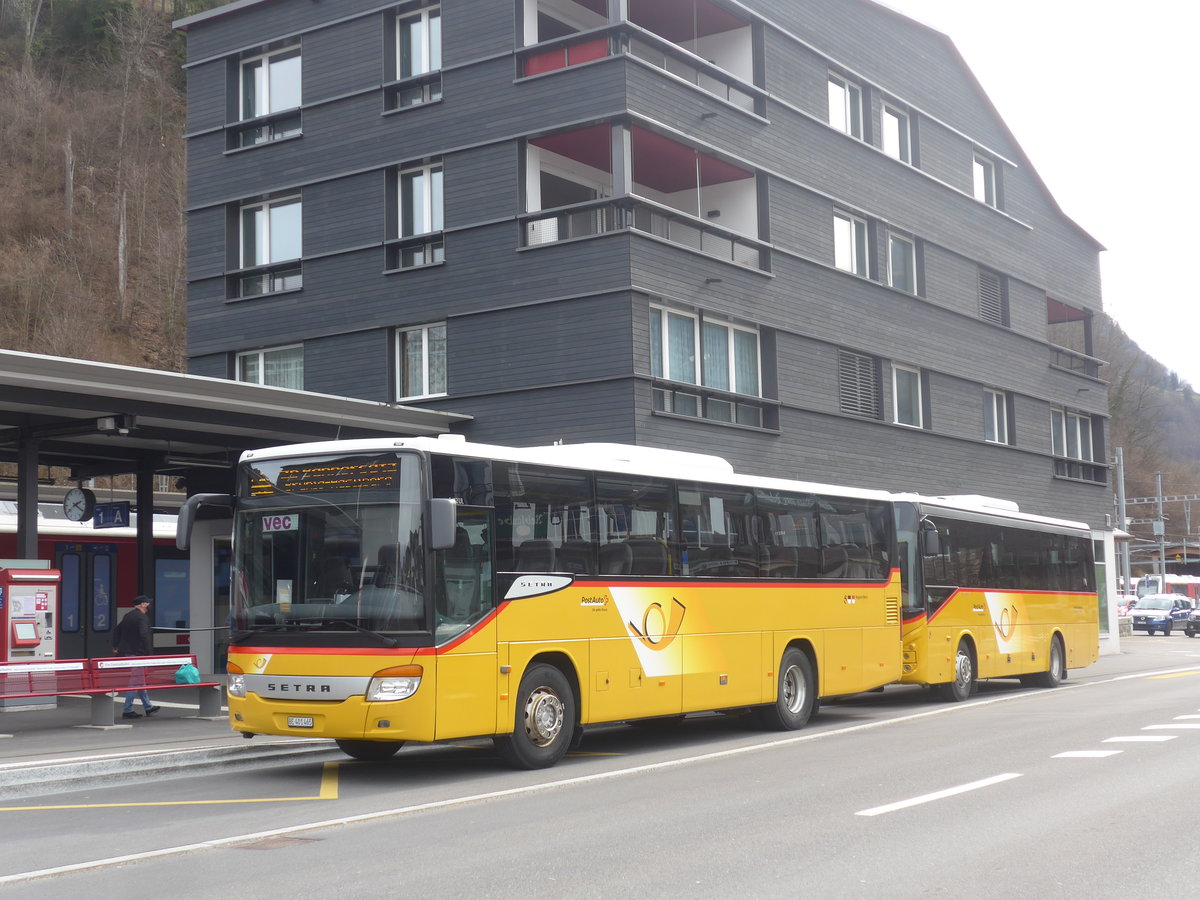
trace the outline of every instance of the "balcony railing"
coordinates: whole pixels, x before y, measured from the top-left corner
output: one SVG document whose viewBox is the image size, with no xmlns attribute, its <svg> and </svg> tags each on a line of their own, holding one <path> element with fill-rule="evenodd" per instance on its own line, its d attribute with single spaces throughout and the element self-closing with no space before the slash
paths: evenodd
<svg viewBox="0 0 1200 900">
<path fill-rule="evenodd" d="M 626 54 L 670 73 L 744 110 L 758 112 L 760 98 L 765 98 L 765 94 L 720 67 L 701 58 L 679 46 L 635 25 L 626 23 L 580 33 L 531 46 L 518 51 L 521 75 L 527 77 L 544 74 L 610 56 Z"/>
<path fill-rule="evenodd" d="M 656 381 L 652 390 L 654 412 L 705 419 L 709 421 L 740 425 L 755 428 L 778 429 L 778 402 L 764 398 L 734 394 L 697 385 L 670 384 Z"/>
<path fill-rule="evenodd" d="M 1058 458 L 1054 459 L 1054 473 L 1056 477 L 1083 481 L 1099 484 L 1107 484 L 1107 466 L 1077 459 Z"/>
<path fill-rule="evenodd" d="M 531 213 L 522 217 L 523 246 L 533 246 L 624 230 L 640 231 L 718 259 L 756 269 L 769 270 L 767 245 L 711 224 L 693 216 L 641 198 L 623 198 L 619 200 L 605 200 Z"/>
<path fill-rule="evenodd" d="M 1054 367 L 1096 378 L 1098 378 L 1102 362 L 1101 360 L 1071 349 L 1050 344 L 1050 364 Z"/>
</svg>

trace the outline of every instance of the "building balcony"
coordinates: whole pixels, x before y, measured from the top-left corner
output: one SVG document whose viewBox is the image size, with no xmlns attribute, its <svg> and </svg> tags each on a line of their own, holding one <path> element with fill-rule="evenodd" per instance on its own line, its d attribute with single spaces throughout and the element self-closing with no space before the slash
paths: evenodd
<svg viewBox="0 0 1200 900">
<path fill-rule="evenodd" d="M 605 0 L 529 0 L 536 7 L 535 24 L 526 27 L 525 47 L 518 53 L 520 75 L 530 77 L 612 56 L 628 55 L 667 72 L 749 112 L 759 112 L 766 95 L 753 86 L 754 54 L 750 23 L 705 0 L 629 0 L 627 21 L 612 23 L 607 20 Z"/>
<path fill-rule="evenodd" d="M 1050 366 L 1094 378 L 1098 378 L 1103 361 L 1079 351 L 1055 345 L 1049 345 Z"/>
<path fill-rule="evenodd" d="M 763 271 L 769 271 L 769 247 L 764 243 L 741 236 L 694 217 L 650 201 L 634 197 L 577 204 L 552 210 L 544 210 L 522 216 L 522 245 L 528 247 L 560 242 L 620 231 L 641 232 L 721 260 Z"/>
</svg>

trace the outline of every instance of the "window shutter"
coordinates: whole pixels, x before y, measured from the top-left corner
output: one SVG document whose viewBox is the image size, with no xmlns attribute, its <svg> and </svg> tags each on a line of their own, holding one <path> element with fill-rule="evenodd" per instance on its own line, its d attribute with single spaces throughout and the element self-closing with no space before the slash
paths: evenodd
<svg viewBox="0 0 1200 900">
<path fill-rule="evenodd" d="M 981 318 L 999 325 L 1005 325 L 1004 305 L 1002 283 L 999 274 L 980 268 L 978 280 L 979 302 L 979 310 Z"/>
<path fill-rule="evenodd" d="M 879 398 L 879 380 L 877 360 L 872 357 L 845 351 L 839 351 L 839 407 L 842 412 L 853 415 L 877 419 L 881 416 Z"/>
</svg>

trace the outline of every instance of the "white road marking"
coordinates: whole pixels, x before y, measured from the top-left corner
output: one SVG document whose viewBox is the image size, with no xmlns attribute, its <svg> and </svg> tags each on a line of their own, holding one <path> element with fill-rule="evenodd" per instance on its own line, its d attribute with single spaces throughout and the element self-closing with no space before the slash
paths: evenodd
<svg viewBox="0 0 1200 900">
<path fill-rule="evenodd" d="M 1078 750 L 1076 751 L 1067 751 L 1056 754 L 1051 758 L 1103 758 L 1116 755 L 1125 751 L 1119 750 Z"/>
<path fill-rule="evenodd" d="M 1021 773 L 1005 773 L 962 785 L 857 812 L 857 816 L 875 816 L 935 801 L 1021 777 Z"/>
<path fill-rule="evenodd" d="M 1182 723 L 1176 722 L 1171 724 L 1159 724 L 1144 726 L 1143 730 L 1151 730 L 1158 729 L 1160 730 L 1169 729 L 1173 730 L 1178 729 L 1200 729 L 1200 723 Z"/>
<path fill-rule="evenodd" d="M 1175 739 L 1178 735 L 1137 735 L 1135 736 L 1121 736 L 1106 738 L 1101 742 L 1161 742 Z"/>
</svg>

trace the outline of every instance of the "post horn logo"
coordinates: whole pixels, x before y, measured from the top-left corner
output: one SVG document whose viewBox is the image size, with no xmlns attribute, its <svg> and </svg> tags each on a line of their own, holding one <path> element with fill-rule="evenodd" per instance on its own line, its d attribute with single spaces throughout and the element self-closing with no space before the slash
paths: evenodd
<svg viewBox="0 0 1200 900">
<path fill-rule="evenodd" d="M 653 602 L 646 608 L 640 630 L 632 621 L 627 623 L 630 630 L 647 648 L 654 650 L 662 650 L 671 644 L 679 632 L 686 611 L 684 606 L 677 599 L 672 598 L 669 616 L 661 603 Z"/>
</svg>

